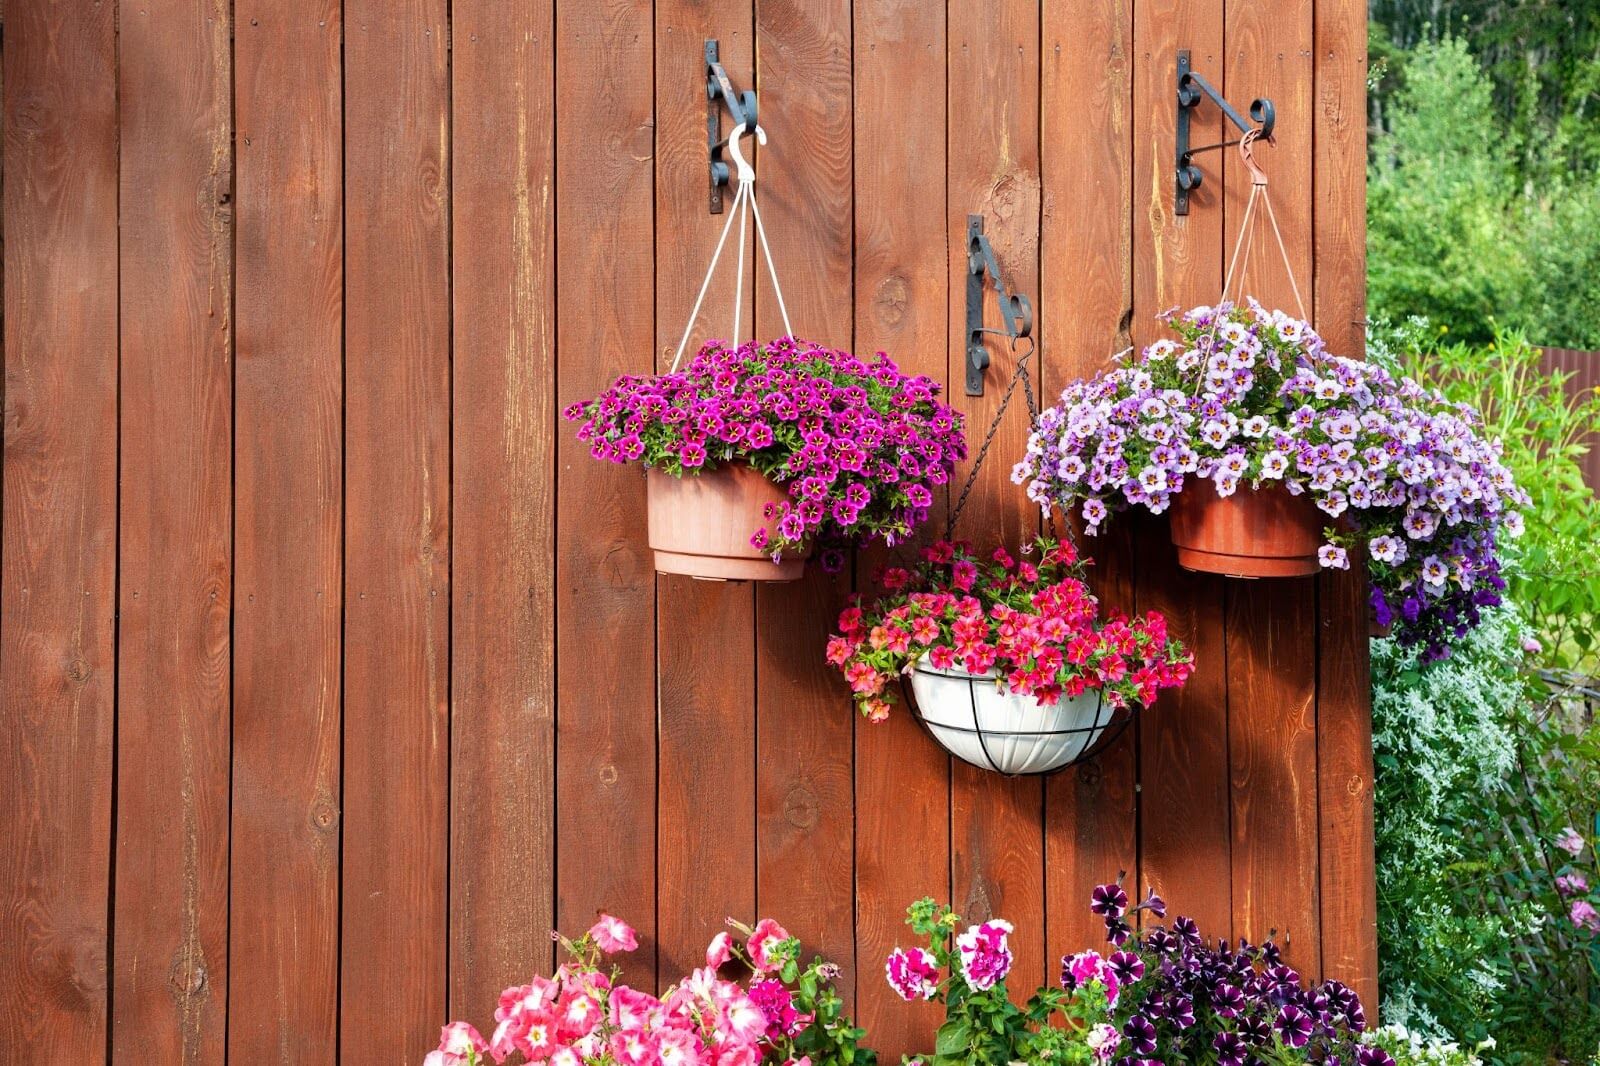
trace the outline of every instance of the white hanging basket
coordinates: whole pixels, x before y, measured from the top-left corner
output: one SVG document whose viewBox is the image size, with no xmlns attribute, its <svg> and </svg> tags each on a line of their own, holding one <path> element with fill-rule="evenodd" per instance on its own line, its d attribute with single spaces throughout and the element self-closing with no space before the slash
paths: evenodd
<svg viewBox="0 0 1600 1066">
<path fill-rule="evenodd" d="M 1132 717 L 1105 704 L 1098 689 L 1045 706 L 1031 696 L 1001 691 L 994 670 L 977 676 L 958 669 L 939 670 L 923 655 L 907 673 L 917 715 L 931 735 L 953 755 L 973 765 L 1008 775 L 1038 775 L 1060 770 L 1091 755 L 1102 741 L 1116 734 Z"/>
</svg>

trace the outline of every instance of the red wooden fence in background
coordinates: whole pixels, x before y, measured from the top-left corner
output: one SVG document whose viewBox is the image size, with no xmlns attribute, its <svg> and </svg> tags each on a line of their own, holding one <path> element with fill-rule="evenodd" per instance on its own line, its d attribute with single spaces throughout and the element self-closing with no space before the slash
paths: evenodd
<svg viewBox="0 0 1600 1066">
<path fill-rule="evenodd" d="M 665 982 L 692 964 L 725 915 L 771 914 L 847 968 L 858 1014 L 889 1053 L 929 1039 L 928 1014 L 894 1001 L 878 975 L 907 901 L 927 893 L 1015 922 L 1018 984 L 1054 978 L 1054 957 L 1095 941 L 1087 889 L 1123 870 L 1219 935 L 1286 938 L 1291 962 L 1373 989 L 1375 962 L 1365 624 L 1359 581 L 1341 578 L 1241 584 L 1180 573 L 1159 523 L 1128 522 L 1093 546 L 1105 595 L 1127 608 L 1165 610 L 1201 657 L 1198 676 L 1097 761 L 1049 779 L 1002 780 L 950 762 L 903 714 L 877 728 L 858 722 L 820 654 L 835 611 L 882 553 L 862 555 L 854 574 L 762 589 L 655 576 L 644 542 L 638 473 L 593 463 L 558 418 L 560 406 L 668 359 L 722 220 L 706 213 L 703 40 L 717 36 L 732 75 L 761 92 L 760 190 L 799 332 L 960 382 L 967 213 L 982 212 L 1013 287 L 1035 296 L 1045 395 L 1159 332 L 1157 312 L 1216 298 L 1247 188 L 1239 166 L 1215 153 L 1187 218 L 1171 212 L 1174 70 L 1180 48 L 1234 100 L 1275 99 L 1279 141 L 1262 153 L 1300 287 L 1336 351 L 1358 351 L 1363 314 L 1365 5 L 1357 0 L 1120 0 L 966 3 L 931 0 L 236 0 L 8 1 L 4 14 L 5 435 L 0 700 L 0 1060 L 35 1062 L 415 1062 L 448 1014 L 484 1021 L 500 987 L 551 963 L 549 926 L 580 930 L 601 907 L 631 919 L 645 936 L 627 979 Z M 1006 474 L 1026 435 L 1020 418 L 1004 427 L 962 532 L 1018 537 L 1038 521 Z M 1014 362 L 996 345 L 988 395 L 957 400 L 981 433 Z M 778 331 L 774 302 L 751 278 L 745 320 Z M 1286 277 L 1252 279 L 1263 299 L 1289 306 Z M 727 297 L 707 308 L 701 333 L 726 330 Z M 1224 133 L 1207 104 L 1195 138 Z"/>
<path fill-rule="evenodd" d="M 1546 347 L 1542 351 L 1544 369 L 1569 375 L 1566 386 L 1569 396 L 1600 390 L 1600 352 Z M 1581 461 L 1586 482 L 1595 492 L 1600 492 L 1600 427 L 1586 437 L 1589 450 Z"/>
</svg>

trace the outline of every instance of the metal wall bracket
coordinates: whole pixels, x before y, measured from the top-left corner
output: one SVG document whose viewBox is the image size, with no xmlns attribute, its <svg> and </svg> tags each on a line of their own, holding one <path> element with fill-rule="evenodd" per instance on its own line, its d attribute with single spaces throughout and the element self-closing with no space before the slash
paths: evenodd
<svg viewBox="0 0 1600 1066">
<path fill-rule="evenodd" d="M 992 246 L 984 232 L 983 215 L 968 215 L 967 239 L 968 255 L 968 272 L 966 294 L 966 320 L 967 330 L 965 392 L 968 396 L 984 395 L 984 372 L 991 362 L 984 342 L 984 334 L 1004 334 L 1014 340 L 1030 336 L 1033 324 L 1031 303 L 1026 295 L 1008 293 Z M 985 274 L 992 278 L 1004 330 L 990 329 L 984 326 L 983 306 Z"/>
<path fill-rule="evenodd" d="M 715 39 L 706 39 L 705 45 L 707 108 L 707 127 L 709 166 L 708 210 L 715 215 L 723 210 L 722 189 L 730 183 L 730 169 L 723 156 L 727 143 L 721 132 L 721 111 L 725 107 L 731 116 L 733 129 L 744 123 L 745 135 L 753 134 L 757 123 L 758 110 L 756 91 L 737 92 L 720 61 L 719 42 Z"/>
<path fill-rule="evenodd" d="M 1223 148 L 1239 143 L 1238 138 L 1196 148 L 1190 146 L 1191 117 L 1203 98 L 1209 98 L 1218 106 L 1222 113 L 1242 134 L 1259 125 L 1261 138 L 1270 139 L 1275 125 L 1275 112 L 1271 100 L 1263 98 L 1254 99 L 1249 106 L 1250 122 L 1246 121 L 1206 79 L 1191 69 L 1191 52 L 1182 49 L 1178 54 L 1177 81 L 1175 215 L 1188 214 L 1190 193 L 1201 186 L 1203 174 L 1191 161 L 1199 153 Z"/>
</svg>

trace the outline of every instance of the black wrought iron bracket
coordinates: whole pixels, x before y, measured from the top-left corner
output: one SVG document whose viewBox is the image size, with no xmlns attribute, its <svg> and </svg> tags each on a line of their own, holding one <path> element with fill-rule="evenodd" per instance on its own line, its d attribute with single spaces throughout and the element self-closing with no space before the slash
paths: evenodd
<svg viewBox="0 0 1600 1066">
<path fill-rule="evenodd" d="M 1205 97 L 1216 104 L 1226 119 L 1243 133 L 1259 126 L 1261 138 L 1271 138 L 1275 122 L 1275 110 L 1270 99 L 1260 98 L 1253 100 L 1249 107 L 1250 121 L 1246 121 L 1206 79 L 1191 69 L 1191 52 L 1182 49 L 1178 54 L 1177 82 L 1175 215 L 1187 215 L 1189 207 L 1189 194 L 1201 186 L 1203 177 L 1201 169 L 1193 165 L 1193 157 L 1200 153 L 1220 149 L 1239 143 L 1238 138 L 1200 147 L 1190 147 L 1191 121 L 1194 112 Z"/>
<path fill-rule="evenodd" d="M 965 382 L 965 393 L 969 396 L 984 395 L 984 372 L 991 362 L 984 341 L 984 334 L 1005 334 L 1014 340 L 1032 335 L 1033 319 L 1031 303 L 1026 295 L 1008 293 L 991 244 L 985 235 L 983 215 L 968 216 L 968 271 L 966 297 L 967 351 Z M 984 326 L 983 305 L 986 274 L 992 277 L 1004 330 L 990 329 Z"/>
<path fill-rule="evenodd" d="M 756 92 L 752 89 L 741 93 L 736 90 L 720 60 L 718 39 L 706 39 L 705 44 L 709 172 L 708 207 L 711 214 L 721 213 L 723 209 L 722 189 L 730 183 L 730 168 L 722 156 L 728 142 L 721 132 L 721 112 L 725 107 L 732 119 L 732 129 L 744 124 L 745 135 L 754 134 L 758 113 Z"/>
</svg>

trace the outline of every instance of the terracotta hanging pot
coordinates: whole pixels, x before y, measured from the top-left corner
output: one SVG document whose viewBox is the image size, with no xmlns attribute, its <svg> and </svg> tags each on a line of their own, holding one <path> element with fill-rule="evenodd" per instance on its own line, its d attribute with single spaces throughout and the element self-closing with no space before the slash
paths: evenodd
<svg viewBox="0 0 1600 1066">
<path fill-rule="evenodd" d="M 1320 568 L 1317 552 L 1323 541 L 1324 517 L 1308 494 L 1293 496 L 1278 484 L 1255 489 L 1242 486 L 1233 495 L 1220 498 L 1211 480 L 1191 478 L 1186 488 L 1173 497 L 1171 509 L 1171 537 L 1176 547 L 1180 565 L 1190 570 L 1246 578 L 1307 576 L 1317 573 Z"/>
<path fill-rule="evenodd" d="M 791 581 L 800 578 L 806 558 L 797 556 L 776 563 L 749 542 L 753 532 L 771 523 L 764 513 L 766 506 L 788 499 L 786 491 L 746 464 L 735 464 L 695 475 L 678 478 L 654 468 L 647 470 L 648 537 L 657 572 L 715 580 Z"/>
</svg>

